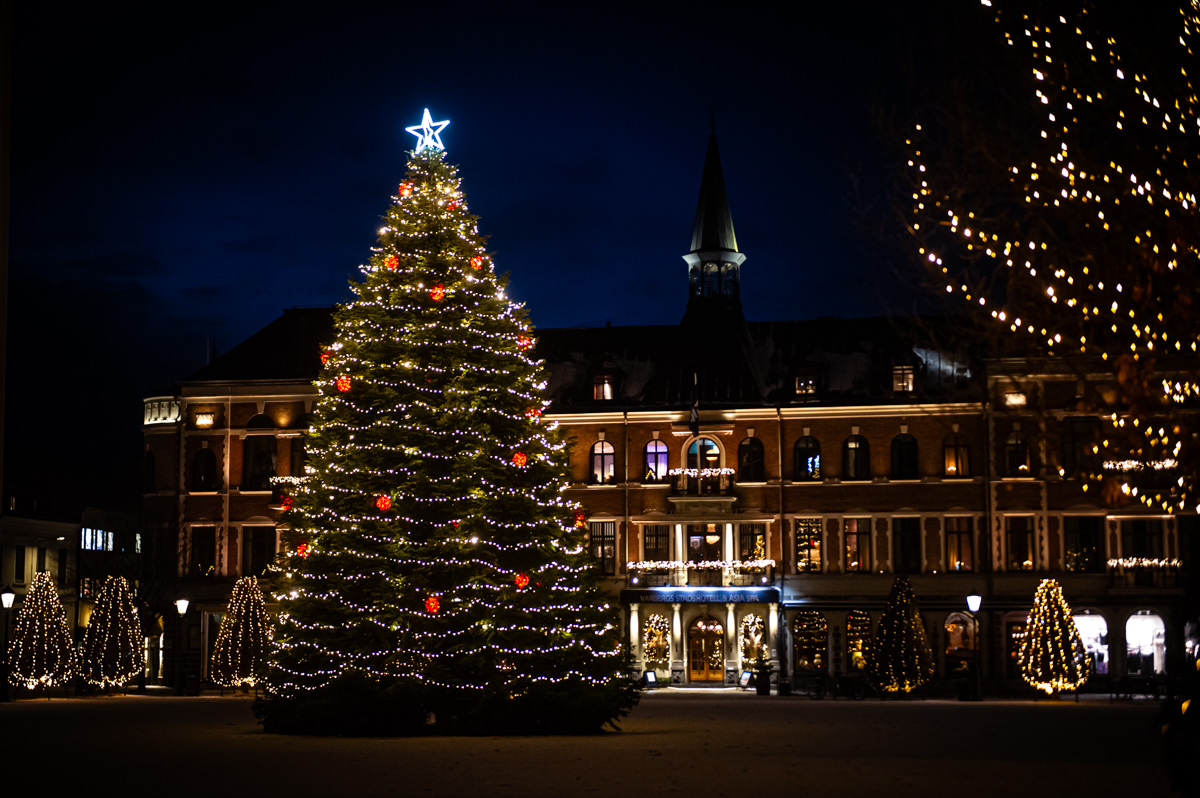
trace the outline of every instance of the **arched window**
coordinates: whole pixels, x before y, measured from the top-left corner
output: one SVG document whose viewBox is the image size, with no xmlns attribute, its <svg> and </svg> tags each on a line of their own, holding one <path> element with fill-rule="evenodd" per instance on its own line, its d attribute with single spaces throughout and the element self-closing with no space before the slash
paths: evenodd
<svg viewBox="0 0 1200 798">
<path fill-rule="evenodd" d="M 969 452 L 969 445 L 964 435 L 953 433 L 944 440 L 944 454 L 945 476 L 952 478 L 964 478 L 970 476 Z"/>
<path fill-rule="evenodd" d="M 1025 477 L 1032 476 L 1030 460 L 1030 451 L 1027 439 L 1023 433 L 1016 431 L 1008 435 L 1005 444 L 1005 476 L 1012 477 Z"/>
<path fill-rule="evenodd" d="M 949 613 L 944 623 L 945 641 L 944 661 L 946 676 L 966 678 L 974 667 L 977 648 L 975 621 L 969 616 L 960 612 Z"/>
<path fill-rule="evenodd" d="M 743 482 L 765 482 L 765 460 L 764 447 L 762 441 L 755 437 L 747 437 L 738 446 L 738 481 Z"/>
<path fill-rule="evenodd" d="M 146 451 L 144 455 L 143 472 L 143 493 L 149 494 L 157 492 L 157 479 L 156 458 L 152 452 Z"/>
<path fill-rule="evenodd" d="M 803 436 L 796 441 L 794 449 L 794 481 L 815 481 L 822 479 L 820 445 L 817 439 L 811 436 Z"/>
<path fill-rule="evenodd" d="M 814 611 L 802 611 L 797 613 L 793 621 L 793 641 L 795 669 L 797 673 L 824 674 L 828 663 L 828 625 L 823 615 Z"/>
<path fill-rule="evenodd" d="M 869 480 L 871 476 L 869 445 L 867 439 L 860 435 L 852 435 L 847 437 L 843 445 L 843 478 L 847 480 Z"/>
<path fill-rule="evenodd" d="M 891 446 L 891 479 L 898 480 L 914 480 L 919 478 L 918 453 L 918 443 L 915 437 L 907 433 L 902 433 L 893 438 Z"/>
<path fill-rule="evenodd" d="M 1091 672 L 1095 674 L 1107 674 L 1109 670 L 1108 626 L 1104 617 L 1091 610 L 1084 609 L 1074 613 L 1073 618 L 1090 660 Z"/>
<path fill-rule="evenodd" d="M 594 484 L 607 484 L 615 482 L 615 450 L 611 443 L 602 440 L 594 444 L 591 448 L 591 459 L 590 482 Z"/>
<path fill-rule="evenodd" d="M 871 617 L 866 611 L 852 610 L 847 614 L 846 623 L 846 635 L 848 662 L 848 670 L 853 673 L 865 671 L 867 664 L 867 654 L 870 647 L 872 636 Z"/>
<path fill-rule="evenodd" d="M 715 441 L 709 438 L 702 437 L 692 441 L 687 450 L 687 468 L 699 470 L 721 468 L 721 452 Z"/>
<path fill-rule="evenodd" d="M 272 435 L 254 435 L 245 437 L 243 444 L 243 470 L 241 491 L 262 491 L 271 489 L 270 479 L 277 475 L 277 447 L 276 438 Z"/>
<path fill-rule="evenodd" d="M 210 448 L 202 448 L 195 453 L 192 458 L 190 487 L 190 491 L 214 491 L 218 490 L 217 473 L 217 462 L 215 452 Z"/>
<path fill-rule="evenodd" d="M 1165 624 L 1161 617 L 1145 609 L 1130 616 L 1126 624 L 1126 672 L 1133 676 L 1150 676 L 1165 672 Z"/>
<path fill-rule="evenodd" d="M 666 443 L 660 440 L 652 440 L 645 446 L 645 468 L 643 480 L 646 483 L 661 483 L 667 481 L 668 469 L 668 449 Z"/>
</svg>

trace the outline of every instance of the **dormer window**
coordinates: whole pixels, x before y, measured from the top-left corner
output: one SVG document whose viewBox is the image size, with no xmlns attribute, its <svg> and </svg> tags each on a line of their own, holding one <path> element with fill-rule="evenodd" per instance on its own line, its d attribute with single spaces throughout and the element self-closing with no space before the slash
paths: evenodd
<svg viewBox="0 0 1200 798">
<path fill-rule="evenodd" d="M 797 395 L 803 397 L 812 396 L 816 394 L 815 379 L 811 376 L 797 376 L 795 379 L 795 391 Z"/>
<path fill-rule="evenodd" d="M 913 366 L 893 366 L 893 391 L 899 393 L 911 393 L 914 389 L 914 370 Z"/>
<path fill-rule="evenodd" d="M 612 400 L 614 396 L 613 385 L 613 378 L 608 375 L 602 375 L 594 378 L 594 386 L 593 396 L 594 400 L 607 401 Z"/>
</svg>

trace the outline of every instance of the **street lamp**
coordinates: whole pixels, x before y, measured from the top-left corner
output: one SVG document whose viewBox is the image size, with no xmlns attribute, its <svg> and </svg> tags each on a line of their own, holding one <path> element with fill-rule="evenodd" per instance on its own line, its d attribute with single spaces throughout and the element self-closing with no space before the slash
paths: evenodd
<svg viewBox="0 0 1200 798">
<path fill-rule="evenodd" d="M 189 600 L 185 598 L 180 598 L 175 603 L 179 618 L 176 635 L 177 641 L 174 659 L 176 682 L 176 695 L 183 695 L 182 665 L 182 645 L 184 620 L 189 604 Z"/>
<path fill-rule="evenodd" d="M 981 642 L 979 634 L 979 626 L 977 614 L 981 606 L 982 599 L 980 595 L 973 594 L 966 597 L 967 608 L 973 623 L 974 639 L 973 686 L 973 693 L 970 700 L 982 701 L 981 678 L 981 669 L 982 659 Z"/>
<path fill-rule="evenodd" d="M 10 701 L 9 686 L 9 669 L 8 636 L 9 615 L 16 595 L 10 586 L 5 586 L 0 593 L 0 605 L 3 609 L 3 634 L 0 638 L 0 646 L 3 650 L 3 666 L 0 670 L 0 701 Z"/>
</svg>

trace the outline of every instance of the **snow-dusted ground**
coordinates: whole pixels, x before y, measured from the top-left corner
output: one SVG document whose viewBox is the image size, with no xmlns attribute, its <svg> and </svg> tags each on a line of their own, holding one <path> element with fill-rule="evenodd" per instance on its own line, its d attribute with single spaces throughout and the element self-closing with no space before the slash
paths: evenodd
<svg viewBox="0 0 1200 798">
<path fill-rule="evenodd" d="M 0 795 L 192 795 L 323 796 L 626 796 L 630 798 L 806 796 L 834 798 L 853 796 L 1166 796 L 1169 792 L 1160 759 L 1155 703 L 1145 701 L 1109 703 L 1106 697 L 1072 702 L 816 701 L 801 697 L 765 697 L 729 690 L 665 690 L 647 694 L 618 732 L 589 737 L 349 739 L 265 735 L 254 722 L 248 697 L 115 696 L 78 699 L 25 699 L 0 706 Z"/>
</svg>

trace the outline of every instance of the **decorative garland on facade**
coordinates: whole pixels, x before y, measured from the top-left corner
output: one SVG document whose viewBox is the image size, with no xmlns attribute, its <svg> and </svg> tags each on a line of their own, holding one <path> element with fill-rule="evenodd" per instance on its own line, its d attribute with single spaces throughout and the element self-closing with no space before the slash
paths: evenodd
<svg viewBox="0 0 1200 798">
<path fill-rule="evenodd" d="M 746 663 L 753 663 L 758 657 L 760 653 L 766 657 L 766 647 L 762 642 L 764 630 L 764 622 L 761 616 L 751 613 L 743 617 L 740 628 L 741 656 L 744 668 Z"/>
<path fill-rule="evenodd" d="M 776 561 L 772 559 L 763 559 L 744 561 L 740 560 L 722 561 L 627 561 L 627 568 L 631 570 L 649 570 L 672 569 L 703 570 L 735 569 L 754 570 L 760 570 L 776 567 Z"/>
<path fill-rule="evenodd" d="M 1106 562 L 1109 568 L 1135 568 L 1158 569 L 1180 568 L 1183 564 L 1182 560 L 1178 559 L 1150 558 L 1144 558 L 1131 557 L 1127 558 L 1110 559 Z"/>
<path fill-rule="evenodd" d="M 682 475 L 691 478 L 708 478 L 722 476 L 731 476 L 736 474 L 736 469 L 725 467 L 720 468 L 707 468 L 703 469 L 687 468 L 674 468 L 668 470 L 668 474 L 672 476 L 677 476 Z"/>
</svg>

